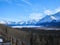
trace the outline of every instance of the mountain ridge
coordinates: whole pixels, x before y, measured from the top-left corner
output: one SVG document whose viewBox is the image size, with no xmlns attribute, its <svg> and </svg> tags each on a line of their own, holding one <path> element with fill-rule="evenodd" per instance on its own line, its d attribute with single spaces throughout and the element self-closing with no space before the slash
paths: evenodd
<svg viewBox="0 0 60 45">
<path fill-rule="evenodd" d="M 3 20 L 4 24 L 8 26 L 26 26 L 30 25 L 35 26 L 39 26 L 43 25 L 43 27 L 46 23 L 46 25 L 51 24 L 52 25 L 60 22 L 60 12 L 58 12 L 52 15 L 47 15 L 43 18 L 38 21 L 34 20 L 24 21 L 14 22 L 16 21 L 9 21 L 11 22 L 7 21 L 9 22 Z M 0 20 L 0 22 L 1 22 L 1 21 Z M 3 24 L 3 23 L 2 22 L 2 24 Z"/>
</svg>

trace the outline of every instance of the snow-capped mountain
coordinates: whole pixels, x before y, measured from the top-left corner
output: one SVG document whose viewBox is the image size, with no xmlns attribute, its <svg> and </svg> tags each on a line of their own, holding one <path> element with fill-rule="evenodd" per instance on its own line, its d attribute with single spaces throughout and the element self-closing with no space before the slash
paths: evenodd
<svg viewBox="0 0 60 45">
<path fill-rule="evenodd" d="M 56 21 L 60 22 L 60 12 L 57 13 L 53 15 L 56 19 Z"/>
<path fill-rule="evenodd" d="M 43 18 L 44 19 L 39 20 L 37 24 L 35 25 L 39 25 L 48 26 L 60 26 L 60 12 L 57 13 L 52 15 L 48 15 Z"/>
<path fill-rule="evenodd" d="M 0 18 L 0 24 L 7 24 L 8 22 Z"/>
<path fill-rule="evenodd" d="M 34 20 L 22 21 L 17 22 L 15 21 L 10 21 L 0 20 L 0 24 L 4 24 L 10 26 L 41 26 L 41 24 L 49 26 L 47 25 L 60 25 L 60 12 L 57 13 L 52 15 L 48 15 L 38 21 Z"/>
<path fill-rule="evenodd" d="M 0 21 L 0 24 L 6 24 L 6 22 L 2 21 Z"/>
<path fill-rule="evenodd" d="M 25 24 L 30 25 L 34 25 L 38 22 L 35 20 L 30 20 L 25 22 L 27 23 Z"/>
<path fill-rule="evenodd" d="M 35 20 L 27 20 L 29 21 L 25 21 L 13 22 L 11 21 L 6 24 L 9 26 L 26 26 L 30 25 L 34 25 L 38 22 Z"/>
<path fill-rule="evenodd" d="M 52 20 L 60 21 L 60 12 L 57 13 L 52 15 L 48 15 L 43 18 L 44 19 L 39 20 L 38 24 L 39 23 L 48 22 L 54 21 Z"/>
</svg>

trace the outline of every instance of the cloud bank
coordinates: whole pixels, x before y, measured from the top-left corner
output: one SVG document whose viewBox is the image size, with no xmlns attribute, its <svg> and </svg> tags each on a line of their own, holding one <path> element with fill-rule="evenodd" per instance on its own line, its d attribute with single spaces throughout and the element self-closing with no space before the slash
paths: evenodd
<svg viewBox="0 0 60 45">
<path fill-rule="evenodd" d="M 39 21 L 38 20 L 42 18 L 43 14 L 41 13 L 31 13 L 29 16 L 29 17 L 32 21 L 32 19 Z"/>
<path fill-rule="evenodd" d="M 44 11 L 44 14 L 49 15 L 56 14 L 54 13 L 60 12 L 60 7 L 57 8 L 52 10 L 50 9 L 48 9 Z"/>
<path fill-rule="evenodd" d="M 44 16 L 45 14 L 45 16 L 48 15 L 52 15 L 58 12 L 60 12 L 60 7 L 57 8 L 53 10 L 49 9 L 45 10 L 41 13 L 31 13 L 29 16 L 29 17 L 32 21 L 34 19 L 38 21 L 38 20 L 43 18 Z M 52 19 L 57 19 L 55 17 L 51 16 Z"/>
</svg>

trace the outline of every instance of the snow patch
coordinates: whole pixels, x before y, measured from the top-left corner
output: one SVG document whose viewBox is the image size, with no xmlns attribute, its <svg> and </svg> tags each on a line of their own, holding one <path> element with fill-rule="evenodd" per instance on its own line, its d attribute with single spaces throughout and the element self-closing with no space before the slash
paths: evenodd
<svg viewBox="0 0 60 45">
<path fill-rule="evenodd" d="M 51 16 L 52 20 L 56 20 L 57 19 L 53 16 Z"/>
</svg>

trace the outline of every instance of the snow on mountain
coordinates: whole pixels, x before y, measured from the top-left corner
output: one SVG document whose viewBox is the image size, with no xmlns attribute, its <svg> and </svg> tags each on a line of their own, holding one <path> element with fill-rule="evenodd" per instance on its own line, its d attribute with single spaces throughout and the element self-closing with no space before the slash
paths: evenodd
<svg viewBox="0 0 60 45">
<path fill-rule="evenodd" d="M 39 23 L 48 22 L 54 21 L 52 20 L 60 21 L 60 12 L 57 13 L 52 15 L 48 15 L 43 18 L 44 19 L 39 20 L 38 24 Z"/>
<path fill-rule="evenodd" d="M 60 21 L 60 12 L 57 13 L 53 15 L 56 19 L 56 21 Z"/>
<path fill-rule="evenodd" d="M 55 27 L 60 27 L 60 12 L 57 13 L 52 15 L 48 15 L 43 18 L 44 19 L 39 20 L 36 24 L 36 26 L 40 26 L 38 25 L 42 26 L 46 26 Z"/>
<path fill-rule="evenodd" d="M 53 16 L 51 16 L 52 21 L 53 20 L 57 20 L 57 18 Z"/>
<path fill-rule="evenodd" d="M 38 21 L 34 20 L 22 21 L 17 22 L 15 21 L 10 21 L 0 20 L 0 24 L 5 24 L 11 26 L 23 26 L 34 25 L 47 22 L 52 22 L 53 21 L 60 22 L 60 12 L 57 13 L 52 15 L 48 15 Z"/>
<path fill-rule="evenodd" d="M 52 18 L 48 15 L 42 19 L 38 21 L 38 23 L 49 22 L 53 21 L 52 20 Z"/>
<path fill-rule="evenodd" d="M 51 16 L 54 16 L 52 18 L 58 22 L 60 22 L 60 12 L 57 13 Z"/>
<path fill-rule="evenodd" d="M 37 21 L 35 20 L 30 20 L 25 22 L 27 23 L 25 24 L 32 24 L 30 25 L 36 24 Z"/>
<path fill-rule="evenodd" d="M 0 24 L 7 24 L 8 22 L 2 19 L 0 19 Z"/>
<path fill-rule="evenodd" d="M 0 21 L 0 24 L 6 24 L 6 22 L 2 21 Z"/>
<path fill-rule="evenodd" d="M 23 21 L 15 22 L 9 21 L 7 25 L 12 26 L 26 26 L 31 25 L 29 26 L 34 25 L 38 22 L 35 20 L 29 20 L 27 21 Z"/>
<path fill-rule="evenodd" d="M 16 23 L 19 24 L 21 25 L 24 24 L 24 21 L 20 21 Z"/>
<path fill-rule="evenodd" d="M 8 21 L 8 24 L 16 24 L 16 22 L 10 21 Z"/>
</svg>

